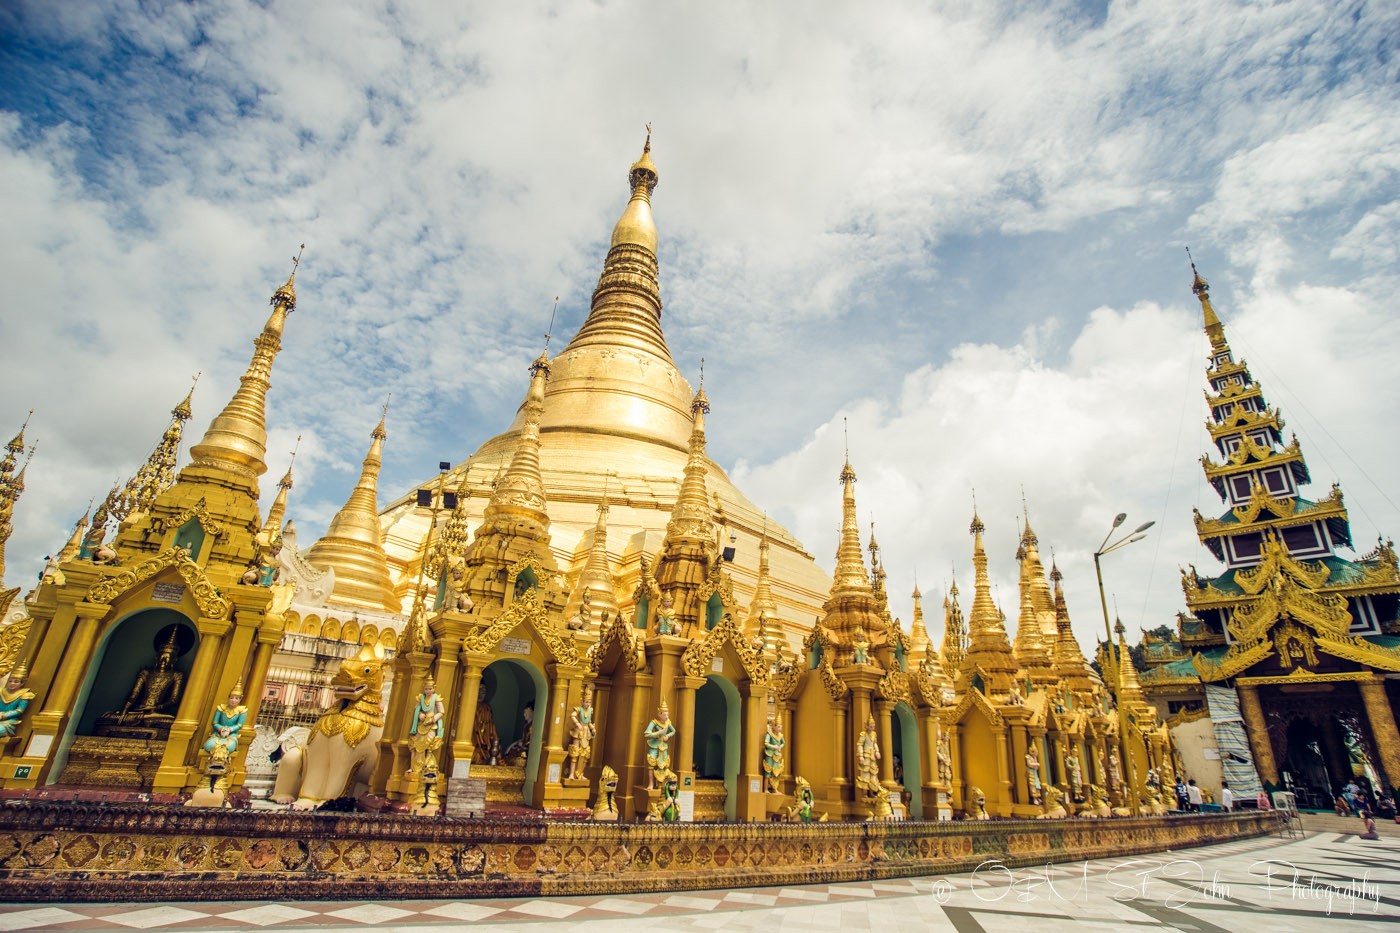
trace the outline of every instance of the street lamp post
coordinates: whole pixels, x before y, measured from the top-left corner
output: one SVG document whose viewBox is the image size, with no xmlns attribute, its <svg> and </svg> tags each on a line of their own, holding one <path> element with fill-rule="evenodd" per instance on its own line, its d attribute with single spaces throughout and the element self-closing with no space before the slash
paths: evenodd
<svg viewBox="0 0 1400 933">
<path fill-rule="evenodd" d="M 1155 521 L 1148 521 L 1113 543 L 1108 543 L 1114 532 L 1126 521 L 1127 513 L 1119 513 L 1115 518 L 1109 532 L 1093 555 L 1107 640 L 1105 655 L 1110 660 L 1114 659 L 1115 643 L 1108 612 L 1101 565 L 1102 556 L 1143 539 L 1147 530 L 1154 525 Z M 1136 814 L 1139 810 L 1139 804 L 1135 797 L 1135 778 L 1134 767 L 1127 741 L 1127 721 L 1121 702 L 1123 683 L 1123 654 L 1120 648 L 1117 652 L 1115 667 L 1115 702 L 1119 723 L 1119 748 L 1128 788 L 1127 800 L 1130 811 Z"/>
</svg>

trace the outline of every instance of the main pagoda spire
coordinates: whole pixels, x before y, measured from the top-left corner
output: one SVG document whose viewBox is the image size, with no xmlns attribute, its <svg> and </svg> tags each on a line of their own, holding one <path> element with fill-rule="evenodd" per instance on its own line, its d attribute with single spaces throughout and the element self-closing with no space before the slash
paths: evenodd
<svg viewBox="0 0 1400 933">
<path fill-rule="evenodd" d="M 592 298 L 590 314 L 565 351 L 589 346 L 610 347 L 620 346 L 648 351 L 670 363 L 671 359 L 661 327 L 661 303 L 657 254 L 658 235 L 651 209 L 651 196 L 660 178 L 652 158 L 649 126 L 642 155 L 630 167 L 628 177 L 631 196 L 613 231 L 603 270 Z"/>
</svg>

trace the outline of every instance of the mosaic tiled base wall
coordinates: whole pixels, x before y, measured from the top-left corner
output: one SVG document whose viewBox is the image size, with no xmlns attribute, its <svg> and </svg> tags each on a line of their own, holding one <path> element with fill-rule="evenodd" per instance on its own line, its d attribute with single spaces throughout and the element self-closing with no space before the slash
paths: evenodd
<svg viewBox="0 0 1400 933">
<path fill-rule="evenodd" d="M 610 893 L 846 881 L 971 870 L 987 859 L 1001 859 L 1007 866 L 1065 862 L 1188 847 L 1267 833 L 1276 829 L 1276 817 L 1269 813 L 1093 820 L 932 823 L 718 824 L 614 824 L 481 821 L 359 815 L 31 803 L 0 807 L 0 898 L 10 901 L 41 901 L 402 897 L 483 897 Z"/>
</svg>

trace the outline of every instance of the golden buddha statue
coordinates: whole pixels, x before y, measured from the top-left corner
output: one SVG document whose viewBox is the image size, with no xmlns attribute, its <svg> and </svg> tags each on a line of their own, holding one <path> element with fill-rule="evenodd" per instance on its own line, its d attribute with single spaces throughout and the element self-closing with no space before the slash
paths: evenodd
<svg viewBox="0 0 1400 933">
<path fill-rule="evenodd" d="M 142 669 L 138 674 L 123 706 L 100 717 L 96 722 L 98 734 L 120 734 L 124 732 L 167 733 L 179 703 L 184 681 L 184 674 L 174 668 L 174 663 L 178 650 L 177 631 L 172 629 L 169 637 L 159 650 L 154 665 Z"/>
</svg>

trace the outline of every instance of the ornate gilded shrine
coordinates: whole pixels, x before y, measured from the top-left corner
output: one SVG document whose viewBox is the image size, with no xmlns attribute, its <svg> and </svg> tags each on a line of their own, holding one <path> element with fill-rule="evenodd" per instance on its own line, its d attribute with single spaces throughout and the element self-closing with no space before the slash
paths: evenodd
<svg viewBox="0 0 1400 933">
<path fill-rule="evenodd" d="M 1206 425 L 1217 455 L 1201 458 L 1205 475 L 1226 506 L 1214 519 L 1196 512 L 1195 523 L 1200 540 L 1224 565 L 1224 571 L 1210 578 L 1190 566 L 1181 579 L 1189 614 L 1180 615 L 1176 632 L 1154 636 L 1143 645 L 1149 671 L 1141 677 L 1142 689 L 1170 719 L 1193 774 L 1226 780 L 1239 791 L 1290 789 L 1304 805 L 1329 807 L 1342 785 L 1356 777 L 1391 790 L 1400 785 L 1400 736 L 1395 725 L 1400 699 L 1395 673 L 1400 671 L 1400 566 L 1389 540 L 1355 559 L 1342 558 L 1337 549 L 1352 547 L 1350 525 L 1339 485 L 1316 502 L 1302 495 L 1311 476 L 1296 436 L 1285 444 L 1281 410 L 1268 404 L 1244 361 L 1236 360 L 1210 298 L 1208 284 L 1193 267 L 1193 290 L 1201 305 L 1210 349 L 1207 372 L 1210 419 Z M 1215 749 L 1219 759 L 1193 757 L 1202 746 Z"/>
<path fill-rule="evenodd" d="M 26 703 L 0 750 L 0 786 L 10 789 L 54 784 L 219 796 L 273 783 L 272 748 L 282 749 L 272 798 L 309 809 L 337 797 L 367 797 L 387 812 L 529 811 L 630 821 L 861 821 L 1068 817 L 1152 812 L 1154 780 L 1170 780 L 1174 768 L 1164 727 L 1129 675 L 1113 695 L 1088 665 L 1072 634 L 1059 570 L 1046 571 L 1028 520 L 1017 545 L 1021 597 L 1014 645 L 991 590 L 982 522 L 973 515 L 974 595 L 966 621 L 950 587 L 941 652 L 926 629 L 920 593 L 909 630 L 890 614 L 885 570 L 873 530 L 863 548 L 850 456 L 841 468 L 842 522 L 835 572 L 829 579 L 787 531 L 765 519 L 706 454 L 710 400 L 678 373 L 664 339 L 651 198 L 659 177 L 648 144 L 628 172 L 629 198 L 614 229 L 587 319 L 563 352 L 534 359 L 515 422 L 461 463 L 379 512 L 377 484 L 387 437 L 385 418 L 373 429 L 358 480 L 322 538 L 301 552 L 287 514 L 290 467 L 262 519 L 257 478 L 266 472 L 264 400 L 286 317 L 296 306 L 291 280 L 279 290 L 241 386 L 177 475 L 179 429 L 190 413 L 183 402 L 147 466 L 79 528 L 30 601 L 25 619 L 0 630 L 0 660 L 25 674 L 0 703 Z M 12 505 L 22 439 L 15 441 L 0 486 Z"/>
<path fill-rule="evenodd" d="M 271 314 L 254 343 L 255 352 L 237 391 L 190 452 L 192 461 L 175 474 L 181 426 L 190 415 L 188 398 L 175 409 L 171 425 L 149 459 L 125 487 L 112 489 L 84 534 L 86 516 L 27 602 L 26 636 L 14 659 L 27 671 L 31 699 L 26 714 L 0 746 L 0 785 L 14 789 L 57 783 L 179 794 L 199 784 L 198 762 L 216 707 L 239 685 L 256 698 L 282 631 L 273 592 L 259 580 L 267 559 L 258 546 L 258 478 L 265 470 L 265 398 L 286 320 L 297 304 L 292 278 L 273 294 Z M 107 541 L 109 525 L 116 525 L 115 539 Z"/>
</svg>

